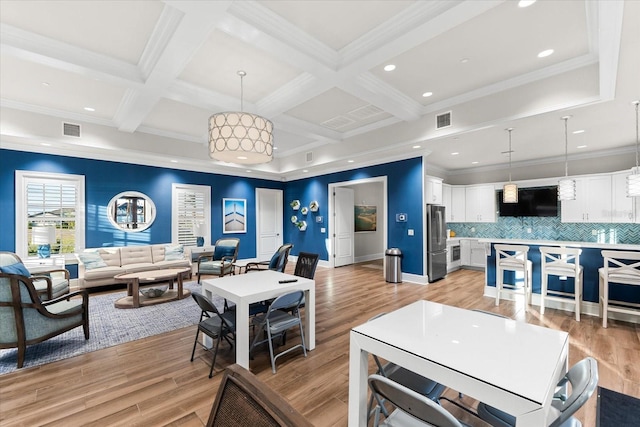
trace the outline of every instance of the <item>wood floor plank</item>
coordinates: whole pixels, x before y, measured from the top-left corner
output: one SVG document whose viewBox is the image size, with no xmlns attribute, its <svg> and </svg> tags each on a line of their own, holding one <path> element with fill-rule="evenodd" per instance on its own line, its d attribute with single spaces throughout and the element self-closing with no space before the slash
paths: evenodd
<svg viewBox="0 0 640 427">
<path fill-rule="evenodd" d="M 482 296 L 484 285 L 484 273 L 471 270 L 460 270 L 437 282 L 427 285 L 385 283 L 380 268 L 369 268 L 361 264 L 333 269 L 318 268 L 316 275 L 316 350 L 308 352 L 307 359 L 296 351 L 277 360 L 277 374 L 272 374 L 268 352 L 260 349 L 250 363 L 252 372 L 287 400 L 319 427 L 347 426 L 349 330 L 381 312 L 388 312 L 422 298 L 469 309 L 482 309 L 534 324 L 570 332 L 570 364 L 590 355 L 598 359 L 601 385 L 610 389 L 640 397 L 640 326 L 611 320 L 609 328 L 603 330 L 600 318 L 584 315 L 578 324 L 570 312 L 547 309 L 543 316 L 535 305 L 526 310 L 522 302 L 501 300 L 500 305 L 495 307 L 495 299 Z M 222 344 L 216 364 L 216 375 L 210 380 L 208 374 L 212 355 L 199 347 L 192 363 L 190 359 L 196 328 L 193 326 L 38 367 L 23 369 L 0 377 L 0 424 L 6 426 L 66 425 L 125 426 L 203 426 L 207 418 L 221 379 L 221 369 L 234 362 L 234 353 L 227 344 Z M 595 425 L 596 398 L 592 397 L 577 415 L 585 426 Z M 469 424 L 484 427 L 483 423 L 458 410 Z M 287 338 L 287 346 L 299 342 L 299 335 L 293 331 Z M 465 395 L 461 402 L 472 408 L 478 403 Z M 457 400 L 456 391 L 448 390 L 447 395 Z M 197 318 L 200 312 L 184 313 Z M 370 371 L 375 370 L 371 360 Z"/>
</svg>

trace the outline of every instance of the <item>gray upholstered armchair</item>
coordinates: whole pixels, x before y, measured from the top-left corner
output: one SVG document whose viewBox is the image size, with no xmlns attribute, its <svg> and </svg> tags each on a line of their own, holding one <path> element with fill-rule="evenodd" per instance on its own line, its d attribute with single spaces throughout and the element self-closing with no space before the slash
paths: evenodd
<svg viewBox="0 0 640 427">
<path fill-rule="evenodd" d="M 212 256 L 206 255 L 198 257 L 198 264 L 197 275 L 198 283 L 200 283 L 201 275 L 216 275 L 221 277 L 227 274 L 233 273 L 235 263 L 237 258 L 239 247 L 239 238 L 223 238 L 216 241 L 214 248 L 214 252 Z"/>
<path fill-rule="evenodd" d="M 50 300 L 69 293 L 70 289 L 69 272 L 65 269 L 53 269 L 43 273 L 37 273 L 33 275 L 26 270 L 24 275 L 31 278 L 35 289 L 42 301 Z M 20 258 L 15 253 L 9 252 L 0 252 L 0 269 L 6 266 L 14 265 L 18 263 L 24 266 Z"/>
<path fill-rule="evenodd" d="M 85 338 L 89 337 L 88 293 L 84 291 L 74 292 L 52 300 L 42 302 L 34 284 L 35 280 L 28 276 L 28 270 L 20 263 L 0 265 L 0 349 L 13 348 L 18 348 L 17 363 L 18 369 L 23 366 L 27 346 L 41 342 L 79 326 L 83 326 Z M 0 257 L 0 262 L 7 259 L 5 252 Z"/>
</svg>

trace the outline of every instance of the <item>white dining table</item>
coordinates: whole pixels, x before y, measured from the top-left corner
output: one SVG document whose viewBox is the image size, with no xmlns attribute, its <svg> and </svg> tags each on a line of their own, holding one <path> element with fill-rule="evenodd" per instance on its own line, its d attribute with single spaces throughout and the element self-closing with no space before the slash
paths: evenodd
<svg viewBox="0 0 640 427">
<path fill-rule="evenodd" d="M 269 270 L 250 273 L 224 276 L 219 278 L 203 280 L 202 285 L 203 294 L 211 299 L 213 295 L 217 295 L 236 305 L 236 363 L 249 370 L 249 349 L 250 345 L 249 304 L 270 299 L 295 290 L 302 290 L 305 294 L 305 307 L 303 311 L 305 340 L 307 350 L 313 350 L 315 346 L 315 280 Z"/>
<path fill-rule="evenodd" d="M 557 383 L 568 370 L 568 333 L 495 316 L 485 313 L 462 309 L 429 301 L 420 300 L 352 329 L 350 335 L 349 388 L 349 426 L 365 426 L 367 418 L 368 356 L 371 353 L 515 416 L 518 426 L 548 426 L 549 409 Z"/>
</svg>

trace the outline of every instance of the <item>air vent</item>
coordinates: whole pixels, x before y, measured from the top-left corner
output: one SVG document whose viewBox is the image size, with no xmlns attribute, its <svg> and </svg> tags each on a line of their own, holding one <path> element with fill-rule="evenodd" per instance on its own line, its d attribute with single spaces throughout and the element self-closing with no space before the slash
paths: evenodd
<svg viewBox="0 0 640 427">
<path fill-rule="evenodd" d="M 344 116 L 337 116 L 335 117 L 330 119 L 326 121 L 321 123 L 324 126 L 333 129 L 338 129 L 353 123 L 356 122 L 352 119 Z"/>
<path fill-rule="evenodd" d="M 436 129 L 439 129 L 451 126 L 451 111 L 444 113 L 436 116 Z"/>
<path fill-rule="evenodd" d="M 356 119 L 361 120 L 367 119 L 377 115 L 384 112 L 381 109 L 373 105 L 367 105 L 354 110 L 353 110 L 348 113 L 350 116 Z"/>
<path fill-rule="evenodd" d="M 309 163 L 313 161 L 313 152 L 307 152 L 306 155 L 306 162 Z"/>
<path fill-rule="evenodd" d="M 81 130 L 80 125 L 76 124 L 67 123 L 63 123 L 63 136 L 80 137 L 81 135 Z"/>
</svg>

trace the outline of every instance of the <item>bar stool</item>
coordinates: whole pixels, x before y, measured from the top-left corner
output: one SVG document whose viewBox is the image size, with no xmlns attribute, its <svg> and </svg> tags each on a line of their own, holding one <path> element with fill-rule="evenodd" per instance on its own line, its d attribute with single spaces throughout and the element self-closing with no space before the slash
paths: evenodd
<svg viewBox="0 0 640 427">
<path fill-rule="evenodd" d="M 603 250 L 601 253 L 604 259 L 604 267 L 599 269 L 599 290 L 600 314 L 603 320 L 603 327 L 607 329 L 607 323 L 608 311 L 618 312 L 626 314 L 640 315 L 640 311 L 637 304 L 627 303 L 620 301 L 609 300 L 609 283 L 640 286 L 640 252 L 623 251 Z M 616 304 L 610 306 L 609 302 Z"/>
<path fill-rule="evenodd" d="M 575 304 L 575 311 L 576 321 L 580 321 L 582 293 L 583 285 L 583 268 L 580 264 L 580 257 L 582 250 L 578 248 L 552 247 L 540 247 L 541 257 L 541 298 L 540 313 L 544 315 L 545 309 L 545 300 L 550 300 L 565 303 L 569 302 Z M 552 289 L 548 289 L 548 275 L 572 277 L 575 279 L 574 286 L 574 292 L 557 291 Z M 575 300 L 571 300 L 565 297 L 570 295 Z"/>
<path fill-rule="evenodd" d="M 495 244 L 494 246 L 496 253 L 496 301 L 495 306 L 499 305 L 501 292 L 508 291 L 514 292 L 520 288 L 515 284 L 507 284 L 503 283 L 503 273 L 506 271 L 523 272 L 523 291 L 525 299 L 525 308 L 530 304 L 532 291 L 531 287 L 532 281 L 532 263 L 527 257 L 530 246 L 519 245 Z"/>
</svg>

